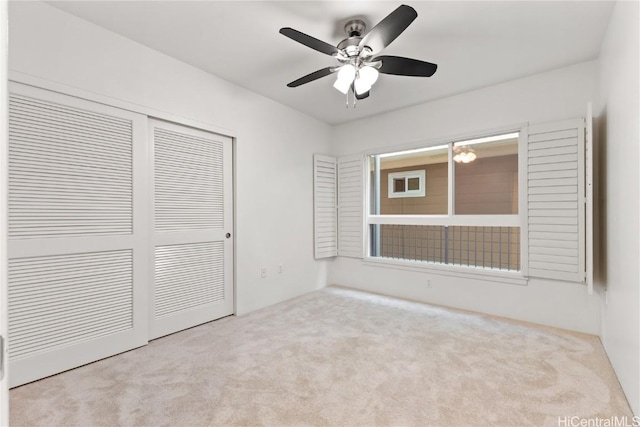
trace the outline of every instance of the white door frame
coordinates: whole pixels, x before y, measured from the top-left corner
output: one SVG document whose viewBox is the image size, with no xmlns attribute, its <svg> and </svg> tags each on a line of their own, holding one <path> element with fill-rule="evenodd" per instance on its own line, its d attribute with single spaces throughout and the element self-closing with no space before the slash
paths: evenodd
<svg viewBox="0 0 640 427">
<path fill-rule="evenodd" d="M 8 425 L 8 363 L 6 350 L 7 324 L 7 249 L 8 181 L 8 61 L 8 1 L 0 0 L 0 105 L 2 105 L 0 119 L 0 335 L 4 341 L 0 355 L 1 362 L 0 369 L 0 426 Z"/>
</svg>

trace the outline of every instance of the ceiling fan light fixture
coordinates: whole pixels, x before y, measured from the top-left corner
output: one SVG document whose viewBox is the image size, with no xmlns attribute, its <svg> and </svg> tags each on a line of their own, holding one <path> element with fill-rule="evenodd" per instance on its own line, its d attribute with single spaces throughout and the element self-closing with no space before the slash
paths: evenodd
<svg viewBox="0 0 640 427">
<path fill-rule="evenodd" d="M 478 157 L 472 148 L 465 146 L 460 147 L 454 146 L 453 151 L 454 153 L 453 160 L 458 163 L 463 163 L 465 164 L 470 163 Z"/>
<path fill-rule="evenodd" d="M 454 156 L 453 160 L 457 162 L 458 163 L 465 163 L 465 164 L 469 163 L 473 161 L 477 158 L 476 154 L 472 152 L 468 152 L 470 153 L 461 153 Z"/>
<path fill-rule="evenodd" d="M 354 81 L 356 74 L 356 70 L 354 66 L 350 64 L 346 64 L 340 68 L 337 74 L 337 78 L 333 86 L 338 90 L 344 94 L 346 94 Z"/>
<path fill-rule="evenodd" d="M 337 78 L 333 85 L 340 92 L 347 95 L 347 108 L 349 104 L 349 91 L 354 92 L 353 104 L 355 108 L 355 102 L 369 97 L 371 88 L 378 78 L 379 73 L 402 76 L 431 77 L 436 71 L 438 65 L 431 63 L 406 57 L 383 55 L 377 55 L 397 38 L 417 17 L 417 12 L 412 7 L 403 4 L 399 6 L 365 34 L 367 27 L 363 20 L 353 19 L 347 22 L 344 28 L 347 36 L 335 46 L 289 27 L 282 27 L 279 32 L 289 38 L 321 53 L 331 56 L 339 62 L 342 66 L 334 67 L 327 67 L 309 74 L 287 84 L 288 87 L 297 87 L 337 72 Z"/>
</svg>

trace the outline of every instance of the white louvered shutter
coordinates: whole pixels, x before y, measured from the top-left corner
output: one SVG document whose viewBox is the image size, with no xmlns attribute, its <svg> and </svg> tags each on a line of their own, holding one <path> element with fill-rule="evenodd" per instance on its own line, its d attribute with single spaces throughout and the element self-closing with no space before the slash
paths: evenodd
<svg viewBox="0 0 640 427">
<path fill-rule="evenodd" d="M 579 282 L 585 281 L 585 192 L 584 157 L 584 122 L 582 119 L 528 126 L 528 258 L 529 276 Z"/>
<path fill-rule="evenodd" d="M 585 123 L 585 196 L 586 200 L 585 207 L 585 221 L 586 225 L 585 232 L 586 233 L 585 240 L 585 257 L 586 279 L 588 294 L 592 295 L 594 291 L 594 259 L 595 243 L 594 243 L 596 224 L 596 215 L 597 211 L 594 207 L 595 199 L 595 178 L 596 154 L 594 151 L 594 120 L 593 115 L 592 104 L 590 101 L 587 106 L 587 113 Z"/>
<path fill-rule="evenodd" d="M 84 100 L 13 83 L 10 87 L 9 122 L 9 227 L 8 295 L 10 386 L 16 386 L 140 346 L 147 342 L 148 309 L 146 294 L 148 275 L 148 253 L 145 217 L 148 213 L 143 201 L 146 191 L 144 173 L 146 117 Z M 141 207 L 134 211 L 134 203 Z"/>
<path fill-rule="evenodd" d="M 337 159 L 333 157 L 316 154 L 314 158 L 314 255 L 316 259 L 333 257 L 338 255 L 337 245 Z"/>
<path fill-rule="evenodd" d="M 149 129 L 153 141 L 154 213 L 153 217 L 154 277 L 152 289 L 152 314 L 150 328 L 150 337 L 155 338 L 229 315 L 233 313 L 233 238 L 225 235 L 233 232 L 232 213 L 232 140 L 227 137 L 157 120 L 151 120 Z"/>
<path fill-rule="evenodd" d="M 338 256 L 364 258 L 364 156 L 356 155 L 338 159 Z"/>
</svg>

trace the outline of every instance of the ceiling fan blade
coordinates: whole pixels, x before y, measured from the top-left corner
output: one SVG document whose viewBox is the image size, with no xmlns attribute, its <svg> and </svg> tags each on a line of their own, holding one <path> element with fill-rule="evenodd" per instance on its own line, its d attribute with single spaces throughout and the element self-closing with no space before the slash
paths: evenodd
<svg viewBox="0 0 640 427">
<path fill-rule="evenodd" d="M 417 17 L 417 13 L 412 7 L 405 5 L 401 5 L 381 21 L 366 34 L 359 44 L 361 51 L 366 45 L 375 53 L 379 52 L 387 46 L 401 34 L 413 21 Z"/>
<path fill-rule="evenodd" d="M 279 29 L 279 32 L 284 35 L 302 44 L 315 50 L 328 55 L 333 56 L 337 55 L 339 51 L 336 47 L 294 29 L 287 27 Z"/>
<path fill-rule="evenodd" d="M 437 65 L 432 63 L 404 57 L 392 56 L 378 56 L 372 60 L 372 62 L 381 61 L 382 65 L 378 70 L 380 73 L 405 76 L 430 77 L 437 71 Z"/>
<path fill-rule="evenodd" d="M 328 68 L 321 69 L 309 74 L 302 77 L 286 85 L 289 87 L 296 87 L 326 76 L 333 73 L 338 69 L 335 67 L 326 67 Z"/>
</svg>

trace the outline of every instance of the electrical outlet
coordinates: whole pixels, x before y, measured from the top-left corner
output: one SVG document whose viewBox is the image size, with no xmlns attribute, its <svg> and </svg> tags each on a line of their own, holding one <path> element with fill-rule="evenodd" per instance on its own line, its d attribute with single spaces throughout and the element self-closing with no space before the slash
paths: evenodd
<svg viewBox="0 0 640 427">
<path fill-rule="evenodd" d="M 427 287 L 430 288 L 432 287 L 432 284 L 430 279 L 428 279 L 426 285 L 427 283 Z"/>
<path fill-rule="evenodd" d="M 279 264 L 278 269 L 278 273 L 280 274 L 284 273 L 284 266 L 283 264 Z"/>
<path fill-rule="evenodd" d="M 261 278 L 266 278 L 267 276 L 267 269 L 266 267 L 262 267 L 261 270 Z"/>
</svg>

